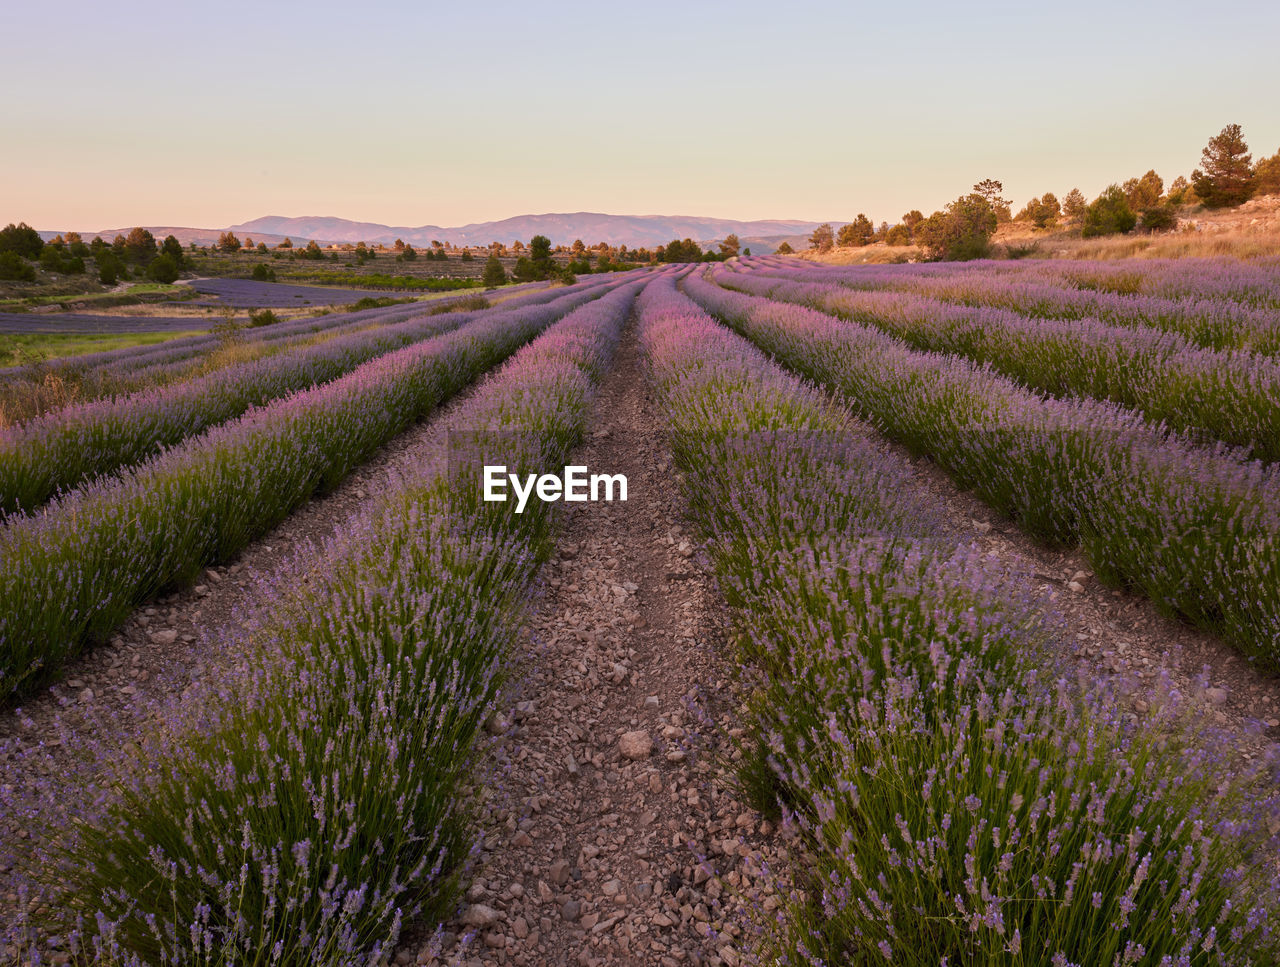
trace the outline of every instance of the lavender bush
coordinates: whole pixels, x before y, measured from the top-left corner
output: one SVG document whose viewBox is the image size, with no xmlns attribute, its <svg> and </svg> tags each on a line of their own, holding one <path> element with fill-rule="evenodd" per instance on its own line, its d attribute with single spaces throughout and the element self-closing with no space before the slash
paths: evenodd
<svg viewBox="0 0 1280 967">
<path fill-rule="evenodd" d="M 443 918 L 456 904 L 458 876 L 476 847 L 473 808 L 482 722 L 495 709 L 535 561 L 547 551 L 551 506 L 538 501 L 518 517 L 505 505 L 483 505 L 475 466 L 450 474 L 438 452 L 409 468 L 375 506 L 343 527 L 322 548 L 298 554 L 281 580 L 260 586 L 261 603 L 246 632 L 222 645 L 251 659 L 248 672 L 234 673 L 160 712 L 161 730 L 138 739 L 140 759 L 111 757 L 97 796 L 44 854 L 28 859 L 72 945 L 94 963 L 287 963 L 365 965 L 389 954 L 406 920 Z M 611 356 L 638 287 L 630 285 L 570 314 L 512 359 L 456 417 L 485 457 L 544 471 L 561 464 L 581 432 L 591 395 Z"/>
<path fill-rule="evenodd" d="M 1180 334 L 1139 327 L 1116 326 L 1089 319 L 1061 320 L 1032 319 L 1002 309 L 956 305 L 909 293 L 878 291 L 852 291 L 840 285 L 783 281 L 783 277 L 719 271 L 710 277 L 720 285 L 761 297 L 806 305 L 883 331 L 920 350 L 960 355 L 992 368 L 1031 388 L 1057 396 L 1104 399 L 1139 411 L 1154 423 L 1163 422 L 1174 430 L 1250 449 L 1253 455 L 1268 462 L 1280 461 L 1280 359 L 1251 352 L 1205 350 Z"/>
<path fill-rule="evenodd" d="M 602 294 L 602 288 L 568 288 L 555 302 L 505 311 L 493 310 L 459 330 L 378 358 L 328 384 L 279 400 L 190 440 L 115 478 L 94 482 L 48 503 L 37 516 L 9 518 L 0 528 L 0 693 L 6 696 L 57 667 L 66 656 L 109 633 L 136 605 L 164 588 L 191 579 L 203 566 L 229 557 L 313 495 L 331 487 L 390 437 L 418 420 L 570 310 Z"/>
<path fill-rule="evenodd" d="M 1261 964 L 1274 962 L 1274 878 L 1261 860 L 1272 804 L 1248 805 L 1261 776 L 1233 777 L 1213 746 L 1191 743 L 1172 715 L 1152 730 L 1114 712 L 1115 697 L 1103 683 L 1072 681 L 1054 644 L 1058 628 L 1024 574 L 999 567 L 957 538 L 920 497 L 909 469 L 849 426 L 825 399 L 717 325 L 661 280 L 640 296 L 641 347 L 707 549 L 735 613 L 746 693 L 743 779 L 750 794 L 776 799 L 807 851 L 795 864 L 795 900 L 773 916 L 760 909 L 765 942 L 761 963 L 1050 964 Z"/>
<path fill-rule="evenodd" d="M 916 452 L 929 455 L 995 507 L 1015 517 L 1032 535 L 1067 545 L 1081 544 L 1101 578 L 1145 591 L 1165 612 L 1177 613 L 1218 632 L 1250 656 L 1273 666 L 1280 662 L 1280 475 L 1275 468 L 1242 459 L 1237 452 L 1193 446 L 1125 409 L 1093 400 L 1048 400 L 961 358 L 911 351 L 888 335 L 808 309 L 733 293 L 693 276 L 684 282 L 690 295 L 789 367 L 839 392 L 855 410 Z"/>
</svg>

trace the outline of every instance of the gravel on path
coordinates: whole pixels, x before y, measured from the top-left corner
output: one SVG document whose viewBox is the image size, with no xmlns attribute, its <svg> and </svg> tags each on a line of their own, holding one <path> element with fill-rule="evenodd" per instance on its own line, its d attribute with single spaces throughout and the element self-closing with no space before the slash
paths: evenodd
<svg viewBox="0 0 1280 967">
<path fill-rule="evenodd" d="M 763 850 L 771 847 L 773 827 L 733 798 L 730 779 L 722 773 L 724 740 L 715 722 L 734 703 L 721 658 L 723 609 L 681 523 L 679 488 L 645 384 L 633 326 L 595 403 L 586 441 L 573 458 L 592 472 L 627 475 L 628 501 L 565 504 L 557 553 L 539 576 L 546 594 L 521 644 L 524 684 L 508 712 L 491 722 L 505 785 L 489 802 L 487 846 L 457 921 L 437 937 L 406 941 L 394 959 L 397 964 L 529 965 L 680 964 L 739 964 L 739 904 L 751 891 Z"/>
</svg>

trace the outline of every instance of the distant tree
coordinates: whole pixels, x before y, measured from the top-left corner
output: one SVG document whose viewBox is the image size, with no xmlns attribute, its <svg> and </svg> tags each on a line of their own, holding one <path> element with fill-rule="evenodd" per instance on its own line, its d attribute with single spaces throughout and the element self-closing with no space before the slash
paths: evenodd
<svg viewBox="0 0 1280 967">
<path fill-rule="evenodd" d="M 1166 197 L 1169 204 L 1174 205 L 1180 205 L 1186 202 L 1191 191 L 1189 182 L 1186 177 L 1179 175 L 1170 183 Z"/>
<path fill-rule="evenodd" d="M 496 254 L 491 254 L 487 260 L 482 275 L 482 281 L 486 288 L 494 288 L 505 284 L 507 279 L 505 270 Z"/>
<path fill-rule="evenodd" d="M 1201 168 L 1194 170 L 1191 180 L 1197 194 L 1206 207 L 1215 208 L 1239 205 L 1251 196 L 1253 172 L 1249 150 L 1238 124 L 1228 124 L 1218 135 L 1211 139 L 1202 152 Z"/>
<path fill-rule="evenodd" d="M 1072 223 L 1082 222 L 1088 206 L 1087 200 L 1081 191 L 1077 188 L 1073 188 L 1063 197 L 1061 208 L 1062 214 Z"/>
<path fill-rule="evenodd" d="M 1143 212 L 1158 205 L 1164 189 L 1163 181 L 1154 170 L 1150 170 L 1142 177 L 1127 180 L 1122 187 L 1130 207 L 1135 212 Z"/>
<path fill-rule="evenodd" d="M 911 244 L 911 231 L 905 224 L 900 223 L 889 228 L 885 235 L 884 240 L 887 245 L 897 247 L 906 246 Z"/>
<path fill-rule="evenodd" d="M 683 240 L 674 239 L 665 246 L 661 247 L 662 255 L 660 260 L 670 263 L 680 263 L 699 262 L 703 260 L 703 251 L 701 245 L 688 237 Z"/>
<path fill-rule="evenodd" d="M 217 244 L 217 248 L 225 253 L 233 253 L 239 251 L 242 246 L 241 241 L 231 232 L 224 232 L 220 234 Z"/>
<path fill-rule="evenodd" d="M 1018 214 L 1017 219 L 1031 222 L 1036 229 L 1045 229 L 1053 225 L 1061 210 L 1058 200 L 1052 193 L 1047 193 L 1039 198 L 1033 198 Z"/>
<path fill-rule="evenodd" d="M 103 251 L 95 256 L 95 261 L 97 265 L 99 282 L 104 285 L 113 286 L 124 276 L 127 270 L 125 264 L 114 252 L 110 247 L 104 247 Z"/>
<path fill-rule="evenodd" d="M 282 249 L 289 250 L 293 248 L 293 243 L 289 237 L 285 237 L 276 247 L 278 249 Z"/>
<path fill-rule="evenodd" d="M 1177 216 L 1175 207 L 1166 203 L 1156 205 L 1146 209 L 1141 214 L 1137 227 L 1138 231 L 1146 233 L 1152 233 L 1171 230 L 1177 226 Z"/>
<path fill-rule="evenodd" d="M 945 211 L 936 212 L 918 225 L 915 232 L 915 240 L 924 247 L 931 258 L 946 260 L 966 260 L 984 257 L 990 252 L 990 239 L 997 227 L 997 215 L 992 207 L 988 196 L 976 191 L 951 202 Z"/>
<path fill-rule="evenodd" d="M 973 187 L 973 193 L 983 198 L 996 216 L 998 222 L 1010 221 L 1012 217 L 1011 203 L 1002 197 L 1003 185 L 1001 181 L 994 179 L 986 179 L 977 183 Z"/>
<path fill-rule="evenodd" d="M 154 281 L 167 284 L 171 284 L 176 281 L 180 273 L 179 266 L 168 253 L 162 253 L 150 263 L 147 269 L 147 277 Z"/>
<path fill-rule="evenodd" d="M 721 254 L 727 258 L 735 257 L 739 255 L 740 251 L 740 241 L 737 235 L 731 233 L 725 237 L 723 241 L 719 243 L 719 250 Z"/>
<path fill-rule="evenodd" d="M 45 244 L 39 232 L 23 221 L 15 225 L 11 223 L 0 231 L 0 252 L 9 252 L 22 258 L 35 259 L 40 256 Z"/>
<path fill-rule="evenodd" d="M 394 241 L 393 247 L 394 251 L 398 253 L 402 251 L 405 247 L 405 243 L 402 239 L 398 238 Z"/>
<path fill-rule="evenodd" d="M 246 236 L 243 245 L 244 249 L 251 249 L 255 248 L 255 244 L 250 236 Z"/>
<path fill-rule="evenodd" d="M 901 224 L 905 226 L 911 234 L 913 240 L 916 227 L 925 220 L 925 216 L 918 210 L 913 209 L 902 216 Z"/>
<path fill-rule="evenodd" d="M 834 243 L 834 235 L 832 227 L 829 223 L 824 223 L 814 230 L 809 239 L 810 246 L 819 252 L 824 253 L 830 251 Z"/>
<path fill-rule="evenodd" d="M 48 272 L 63 273 L 62 262 L 62 253 L 59 247 L 49 243 L 44 248 L 39 257 L 39 265 Z"/>
<path fill-rule="evenodd" d="M 260 241 L 256 247 L 256 252 L 259 254 L 266 255 L 269 251 L 267 245 L 263 242 Z"/>
<path fill-rule="evenodd" d="M 873 224 L 865 214 L 859 213 L 855 219 L 841 227 L 837 236 L 837 243 L 843 247 L 857 247 L 864 246 L 870 243 L 875 233 Z"/>
<path fill-rule="evenodd" d="M 1255 195 L 1269 195 L 1280 194 L 1280 151 L 1271 157 L 1259 160 L 1254 170 L 1253 187 Z"/>
<path fill-rule="evenodd" d="M 549 238 L 543 235 L 535 235 L 529 242 L 529 261 L 532 263 L 536 278 L 543 279 L 549 278 L 555 269 L 551 253 L 552 246 Z"/>
<path fill-rule="evenodd" d="M 100 256 L 102 252 L 111 250 L 111 246 L 99 236 L 95 236 L 89 244 L 90 253 L 96 259 Z"/>
<path fill-rule="evenodd" d="M 575 239 L 570 248 L 571 254 L 576 257 L 581 256 L 586 250 L 585 243 L 580 239 Z"/>
<path fill-rule="evenodd" d="M 411 245 L 406 245 L 403 249 L 400 254 L 396 256 L 396 261 L 401 262 L 410 262 L 415 261 L 418 257 L 418 251 Z M 431 256 L 430 249 L 426 255 Z"/>
<path fill-rule="evenodd" d="M 324 259 L 324 253 L 316 241 L 314 239 L 309 241 L 304 249 L 301 253 L 301 258 L 316 261 Z"/>
<path fill-rule="evenodd" d="M 1109 186 L 1087 208 L 1083 221 L 1082 236 L 1086 238 L 1109 234 L 1126 233 L 1132 231 L 1136 224 L 1137 217 L 1130 207 L 1123 190 L 1120 186 L 1114 184 Z"/>
<path fill-rule="evenodd" d="M 134 227 L 125 240 L 125 252 L 128 260 L 135 263 L 145 265 L 157 256 L 158 247 L 154 236 L 146 228 Z"/>
<path fill-rule="evenodd" d="M 531 259 L 526 256 L 521 256 L 517 258 L 512 275 L 513 279 L 517 282 L 526 282 L 535 281 L 538 277 L 535 267 Z"/>
<path fill-rule="evenodd" d="M 743 255 L 748 257 L 751 255 L 751 251 L 749 247 L 745 247 L 743 251 Z"/>
<path fill-rule="evenodd" d="M 73 256 L 81 258 L 88 258 L 92 254 L 90 248 L 83 240 L 81 235 L 76 232 L 72 231 L 67 233 L 66 240 L 69 253 Z"/>
<path fill-rule="evenodd" d="M 776 248 L 775 253 L 781 255 L 793 254 L 795 250 L 788 242 L 784 241 Z"/>
<path fill-rule="evenodd" d="M 445 248 L 442 247 L 434 250 L 436 261 L 445 262 L 449 261 L 449 257 Z"/>
<path fill-rule="evenodd" d="M 259 263 L 254 266 L 251 274 L 254 281 L 272 282 L 276 281 L 276 273 L 272 267 L 263 263 Z"/>
<path fill-rule="evenodd" d="M 473 260 L 473 256 L 471 250 L 468 248 L 464 248 L 460 256 L 460 261 L 469 262 Z"/>
<path fill-rule="evenodd" d="M 11 281 L 21 281 L 32 282 L 36 280 L 36 273 L 34 267 L 25 260 L 16 252 L 9 250 L 0 250 L 0 280 Z"/>
<path fill-rule="evenodd" d="M 161 245 L 160 250 L 162 255 L 168 255 L 176 267 L 180 270 L 184 267 L 186 258 L 181 244 L 174 235 L 171 234 L 166 237 Z"/>
</svg>

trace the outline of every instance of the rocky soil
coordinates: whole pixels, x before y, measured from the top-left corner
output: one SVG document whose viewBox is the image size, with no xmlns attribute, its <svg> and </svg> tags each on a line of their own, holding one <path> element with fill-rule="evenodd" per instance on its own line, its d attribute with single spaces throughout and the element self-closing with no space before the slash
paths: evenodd
<svg viewBox="0 0 1280 967">
<path fill-rule="evenodd" d="M 592 472 L 626 473 L 630 489 L 627 502 L 566 504 L 557 554 L 541 575 L 546 594 L 522 644 L 524 685 L 508 713 L 493 723 L 506 788 L 490 803 L 487 847 L 457 920 L 444 935 L 406 944 L 395 959 L 400 964 L 654 964 L 738 964 L 741 958 L 739 906 L 755 893 L 754 876 L 774 837 L 770 824 L 735 800 L 724 768 L 727 720 L 733 698 L 719 651 L 722 612 L 681 522 L 679 489 L 653 408 L 647 399 L 634 334 L 630 331 L 595 406 L 587 441 L 574 458 Z"/>
</svg>

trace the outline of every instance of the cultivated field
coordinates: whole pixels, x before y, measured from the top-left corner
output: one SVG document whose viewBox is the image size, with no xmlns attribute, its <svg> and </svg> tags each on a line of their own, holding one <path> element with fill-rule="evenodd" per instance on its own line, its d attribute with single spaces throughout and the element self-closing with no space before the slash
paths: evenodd
<svg viewBox="0 0 1280 967">
<path fill-rule="evenodd" d="M 588 276 L 582 281 L 335 313 L 0 370 L 0 914 L 13 962 L 132 964 L 489 964 L 1265 965 L 1280 963 L 1280 758 L 1280 260 L 996 261 L 838 267 L 773 257 Z M 484 499 L 492 466 L 523 479 L 576 466 L 626 480 L 626 498 L 559 501 L 561 480 L 501 503 Z"/>
</svg>

